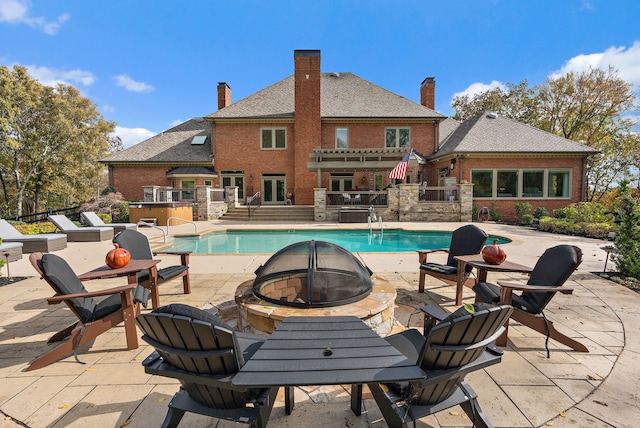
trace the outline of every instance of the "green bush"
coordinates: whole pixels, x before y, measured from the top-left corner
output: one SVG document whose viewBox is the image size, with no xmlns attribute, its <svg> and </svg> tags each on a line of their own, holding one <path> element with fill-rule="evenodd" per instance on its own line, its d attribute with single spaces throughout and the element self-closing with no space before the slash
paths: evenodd
<svg viewBox="0 0 640 428">
<path fill-rule="evenodd" d="M 543 218 L 544 217 L 548 217 L 549 215 L 549 211 L 547 208 L 543 207 L 539 207 L 535 208 L 533 215 L 534 218 L 539 219 Z"/>
<path fill-rule="evenodd" d="M 494 201 L 492 201 L 490 205 L 490 210 L 489 208 L 490 216 L 490 217 L 493 221 L 498 222 L 501 220 L 502 215 L 498 209 L 498 204 Z"/>
<path fill-rule="evenodd" d="M 43 222 L 30 224 L 11 222 L 16 230 L 20 231 L 22 234 L 29 235 L 45 233 L 51 233 L 56 232 L 57 228 L 54 224 L 48 221 Z"/>
<path fill-rule="evenodd" d="M 107 195 L 110 193 L 117 193 L 116 189 L 115 188 L 111 186 L 107 186 L 102 190 L 100 194 L 103 196 Z"/>
<path fill-rule="evenodd" d="M 553 215 L 554 213 L 554 218 L 560 219 L 564 219 L 567 218 L 566 208 L 561 208 L 559 209 L 554 210 Z"/>
<path fill-rule="evenodd" d="M 618 269 L 622 274 L 636 278 L 640 278 L 640 208 L 638 200 L 628 191 L 622 190 L 617 210 L 621 220 L 616 229 L 616 237 L 614 243 L 618 253 L 612 255 L 612 259 L 616 264 Z"/>
<path fill-rule="evenodd" d="M 571 235 L 582 235 L 597 238 L 607 238 L 610 232 L 614 231 L 615 227 L 612 223 L 588 223 L 584 222 L 578 223 L 573 222 L 569 219 L 561 218 L 544 217 L 539 220 L 539 230 L 555 233 Z"/>
<path fill-rule="evenodd" d="M 523 214 L 521 217 L 520 222 L 525 225 L 531 225 L 533 222 L 533 218 L 535 217 L 531 214 Z"/>
<path fill-rule="evenodd" d="M 112 222 L 112 217 L 110 214 L 106 213 L 97 213 L 97 216 L 106 224 L 111 224 Z"/>
<path fill-rule="evenodd" d="M 477 205 L 473 204 L 472 205 L 472 219 L 477 219 L 478 211 L 479 209 Z"/>
<path fill-rule="evenodd" d="M 523 219 L 523 216 L 528 215 L 530 214 L 532 207 L 530 203 L 528 202 L 517 202 L 519 203 L 515 203 L 515 208 L 516 216 L 517 218 L 519 223 L 524 223 L 526 224 Z"/>
<path fill-rule="evenodd" d="M 120 212 L 119 219 L 122 222 L 129 222 L 130 214 L 129 203 L 125 201 L 126 202 L 121 202 L 119 205 Z"/>
</svg>

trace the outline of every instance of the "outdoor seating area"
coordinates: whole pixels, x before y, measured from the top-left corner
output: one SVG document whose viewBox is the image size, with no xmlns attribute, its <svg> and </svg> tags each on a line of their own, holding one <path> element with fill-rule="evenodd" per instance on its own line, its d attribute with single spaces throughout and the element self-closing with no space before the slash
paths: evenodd
<svg viewBox="0 0 640 428">
<path fill-rule="evenodd" d="M 385 278 L 397 293 L 394 330 L 385 340 L 356 318 L 336 314 L 327 318 L 287 317 L 271 335 L 253 336 L 235 330 L 239 313 L 232 297 L 239 282 L 246 280 L 270 256 L 191 256 L 188 270 L 193 292 L 185 295 L 182 276 L 165 281 L 157 309 L 138 308 L 136 338 L 143 337 L 136 348 L 128 346 L 131 319 L 109 321 L 107 330 L 99 331 L 98 301 L 82 300 L 86 305 L 73 309 L 80 296 L 95 296 L 113 287 L 149 291 L 137 285 L 137 274 L 82 282 L 76 272 L 99 269 L 110 242 L 74 242 L 58 255 L 33 255 L 34 266 L 25 271 L 25 259 L 14 262 L 16 272 L 27 279 L 1 287 L 0 373 L 6 386 L 0 394 L 1 412 L 28 426 L 162 426 L 205 426 L 216 422 L 211 417 L 270 427 L 346 425 L 356 427 L 411 426 L 412 420 L 435 427 L 462 426 L 535 427 L 547 424 L 580 426 L 598 420 L 611 426 L 632 426 L 632 411 L 622 398 L 632 366 L 627 348 L 632 340 L 638 341 L 636 294 L 589 273 L 601 269 L 605 254 L 594 257 L 601 242 L 575 237 L 571 240 L 583 250 L 579 271 L 572 270 L 563 287 L 574 289 L 572 296 L 559 293 L 546 304 L 545 313 L 558 324 L 558 330 L 587 346 L 589 353 L 580 353 L 557 341 L 550 342 L 551 359 L 545 358 L 545 337 L 514 318 L 512 306 L 476 303 L 472 314 L 455 303 L 457 288 L 427 274 L 423 293 L 418 292 L 419 272 L 414 254 L 357 254 L 378 275 Z M 548 235 L 537 239 L 517 240 L 505 247 L 513 261 L 538 266 L 532 252 L 552 248 Z M 487 281 L 500 285 L 507 283 L 527 284 L 528 277 L 518 272 L 489 271 Z M 68 338 L 63 353 L 45 341 L 62 327 L 59 338 Z M 503 323 L 510 318 L 508 342 L 501 348 L 492 344 L 503 334 Z M 464 286 L 461 299 L 469 306 L 476 300 L 474 290 Z M 51 352 L 55 357 L 36 370 L 29 365 Z M 163 256 L 157 270 L 175 263 L 179 255 Z M 158 242 L 157 231 L 145 228 L 147 244 Z M 73 290 L 56 290 L 52 299 L 50 283 L 74 286 Z M 446 264 L 446 253 L 433 253 L 431 262 Z M 70 311 L 47 303 L 68 300 Z M 229 409 L 217 408 L 221 400 Z M 486 230 L 492 234 L 506 231 Z"/>
<path fill-rule="evenodd" d="M 69 242 L 86 242 L 110 240 L 114 235 L 114 229 L 111 227 L 79 227 L 64 215 L 51 215 L 47 217 L 60 231 L 66 235 Z"/>
<path fill-rule="evenodd" d="M 46 234 L 24 235 L 17 230 L 9 223 L 5 219 L 0 219 L 0 237 L 3 243 L 20 243 L 23 245 L 22 250 L 23 253 L 46 252 L 52 252 L 61 250 L 67 247 L 67 235 L 58 233 Z"/>
<path fill-rule="evenodd" d="M 87 211 L 80 212 L 81 222 L 91 227 L 110 227 L 114 229 L 114 233 L 116 234 L 124 230 L 136 230 L 137 228 L 136 224 L 132 223 L 112 223 L 108 224 L 103 221 L 95 212 Z"/>
</svg>

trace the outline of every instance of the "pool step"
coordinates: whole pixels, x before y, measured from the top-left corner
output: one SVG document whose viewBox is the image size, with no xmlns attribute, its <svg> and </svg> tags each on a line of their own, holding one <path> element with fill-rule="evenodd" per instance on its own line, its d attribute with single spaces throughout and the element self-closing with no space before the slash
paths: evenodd
<svg viewBox="0 0 640 428">
<path fill-rule="evenodd" d="M 246 206 L 239 207 L 231 209 L 219 219 L 223 220 L 250 221 L 255 222 L 277 222 L 284 221 L 288 222 L 303 221 L 314 222 L 314 206 L 306 206 L 296 205 L 294 206 L 263 206 L 251 208 L 251 217 L 249 217 L 249 212 Z"/>
</svg>

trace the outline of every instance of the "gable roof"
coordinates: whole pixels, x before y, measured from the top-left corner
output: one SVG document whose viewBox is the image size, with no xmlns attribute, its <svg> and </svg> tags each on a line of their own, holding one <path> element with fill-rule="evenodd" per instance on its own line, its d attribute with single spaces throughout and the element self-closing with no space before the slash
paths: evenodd
<svg viewBox="0 0 640 428">
<path fill-rule="evenodd" d="M 599 153 L 599 151 L 590 147 L 508 118 L 498 116 L 490 112 L 484 112 L 461 123 L 454 121 L 445 121 L 450 134 L 445 135 L 441 127 L 441 146 L 439 150 L 428 158 L 431 160 L 454 154 L 494 154 L 498 153 L 541 154 L 549 153 L 582 155 Z"/>
<path fill-rule="evenodd" d="M 106 163 L 123 163 L 134 162 L 157 163 L 167 163 L 176 164 L 183 163 L 212 164 L 211 135 L 211 125 L 200 118 L 195 118 L 189 120 L 122 151 L 117 152 L 99 162 Z M 207 136 L 205 144 L 192 145 L 193 136 Z"/>
<path fill-rule="evenodd" d="M 361 78 L 351 73 L 321 73 L 320 89 L 321 93 L 321 118 L 428 118 L 445 119 L 444 115 L 396 94 Z M 243 119 L 294 118 L 294 76 L 292 75 L 243 99 L 207 116 L 212 119 Z"/>
</svg>

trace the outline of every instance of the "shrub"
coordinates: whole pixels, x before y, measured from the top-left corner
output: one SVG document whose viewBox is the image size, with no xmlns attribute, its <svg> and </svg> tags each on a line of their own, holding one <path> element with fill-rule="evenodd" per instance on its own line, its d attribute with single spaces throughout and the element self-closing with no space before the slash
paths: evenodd
<svg viewBox="0 0 640 428">
<path fill-rule="evenodd" d="M 105 196 L 109 194 L 110 193 L 117 193 L 116 189 L 115 188 L 111 186 L 107 186 L 102 190 L 100 194 L 101 196 Z"/>
<path fill-rule="evenodd" d="M 48 221 L 36 223 L 29 224 L 21 223 L 12 223 L 15 228 L 23 234 L 28 235 L 38 234 L 45 233 L 52 233 L 57 230 L 56 226 L 52 223 Z"/>
<path fill-rule="evenodd" d="M 561 208 L 559 209 L 554 210 L 554 218 L 562 219 L 567 218 L 566 208 Z"/>
<path fill-rule="evenodd" d="M 477 218 L 478 213 L 478 209 L 479 209 L 477 205 L 473 204 L 472 205 L 472 218 L 473 220 Z"/>
<path fill-rule="evenodd" d="M 517 202 L 519 203 L 515 203 L 515 210 L 518 221 L 518 222 L 527 224 L 523 221 L 523 216 L 528 215 L 530 214 L 532 207 L 530 203 L 528 202 Z"/>
<path fill-rule="evenodd" d="M 628 191 L 623 191 L 618 203 L 618 211 L 621 220 L 616 229 L 616 236 L 614 243 L 618 253 L 611 256 L 613 260 L 622 274 L 636 278 L 640 278 L 640 208 L 638 205 L 638 200 Z"/>
<path fill-rule="evenodd" d="M 502 214 L 499 212 L 498 207 L 496 202 L 492 201 L 490 205 L 490 216 L 492 220 L 497 222 L 501 220 Z"/>
<path fill-rule="evenodd" d="M 130 217 L 129 203 L 125 201 L 120 203 L 119 208 L 119 221 L 124 222 L 128 222 Z"/>
<path fill-rule="evenodd" d="M 533 213 L 533 217 L 537 219 L 540 219 L 544 217 L 548 217 L 549 215 L 549 211 L 547 208 L 543 207 L 536 207 Z"/>
<path fill-rule="evenodd" d="M 521 224 L 530 225 L 533 223 L 533 218 L 535 217 L 531 214 L 523 214 L 520 219 Z"/>
</svg>

